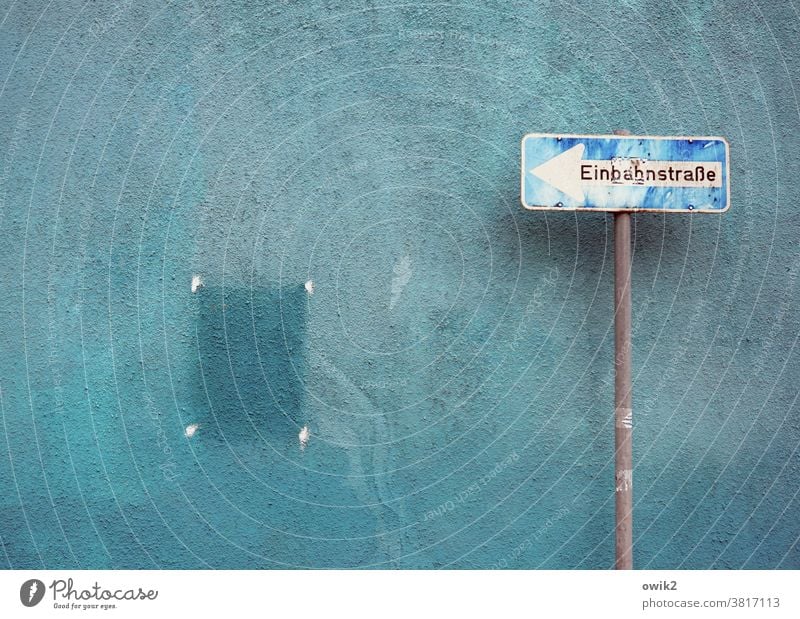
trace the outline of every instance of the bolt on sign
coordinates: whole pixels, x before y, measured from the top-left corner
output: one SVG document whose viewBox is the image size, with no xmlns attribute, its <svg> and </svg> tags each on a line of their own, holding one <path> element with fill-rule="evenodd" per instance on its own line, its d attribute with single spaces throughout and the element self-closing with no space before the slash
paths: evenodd
<svg viewBox="0 0 800 619">
<path fill-rule="evenodd" d="M 627 211 L 721 213 L 730 207 L 729 169 L 729 144 L 722 137 L 670 137 L 646 136 L 548 134 L 531 133 L 522 137 L 521 198 L 523 207 L 533 210 Z"/>
</svg>

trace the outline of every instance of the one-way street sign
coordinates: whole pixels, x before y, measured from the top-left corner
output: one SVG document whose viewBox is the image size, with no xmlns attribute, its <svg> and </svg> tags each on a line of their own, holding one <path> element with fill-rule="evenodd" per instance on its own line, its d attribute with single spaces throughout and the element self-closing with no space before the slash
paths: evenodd
<svg viewBox="0 0 800 619">
<path fill-rule="evenodd" d="M 722 213 L 730 207 L 729 178 L 729 145 L 723 137 L 678 137 L 546 134 L 527 134 L 522 141 L 521 200 L 524 208 L 536 210 L 654 211 L 673 212 Z"/>
</svg>

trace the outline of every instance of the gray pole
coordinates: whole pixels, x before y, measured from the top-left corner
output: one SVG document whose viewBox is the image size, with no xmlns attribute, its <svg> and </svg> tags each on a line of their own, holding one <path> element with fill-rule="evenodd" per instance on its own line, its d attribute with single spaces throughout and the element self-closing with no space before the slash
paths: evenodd
<svg viewBox="0 0 800 619">
<path fill-rule="evenodd" d="M 615 506 L 616 517 L 615 538 L 615 569 L 633 569 L 632 531 L 633 527 L 632 448 L 632 348 L 631 336 L 632 312 L 631 289 L 631 214 L 626 212 L 614 213 L 614 249 L 615 267 L 614 271 L 615 335 Z M 628 135 L 628 131 L 614 131 L 619 135 Z"/>
</svg>

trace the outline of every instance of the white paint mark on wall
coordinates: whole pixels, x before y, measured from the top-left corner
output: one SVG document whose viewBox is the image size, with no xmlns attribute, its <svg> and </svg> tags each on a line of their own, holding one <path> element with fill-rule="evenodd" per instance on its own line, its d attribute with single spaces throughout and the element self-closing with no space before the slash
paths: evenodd
<svg viewBox="0 0 800 619">
<path fill-rule="evenodd" d="M 200 427 L 199 424 L 190 424 L 185 428 L 184 435 L 188 438 L 192 438 Z"/>
<path fill-rule="evenodd" d="M 632 470 L 627 469 L 625 470 L 618 470 L 616 473 L 616 492 L 623 492 L 632 489 Z"/>
<path fill-rule="evenodd" d="M 308 280 L 305 284 L 305 288 L 306 292 L 310 295 L 314 295 L 314 283 L 312 280 Z"/>
<path fill-rule="evenodd" d="M 298 435 L 301 450 L 305 449 L 308 443 L 310 436 L 310 432 L 307 426 L 303 426 Z"/>
<path fill-rule="evenodd" d="M 389 307 L 390 311 L 397 303 L 403 290 L 411 279 L 412 273 L 412 262 L 410 256 L 404 255 L 395 265 L 393 268 L 394 275 L 391 282 L 391 294 Z"/>
<path fill-rule="evenodd" d="M 196 293 L 198 289 L 203 287 L 204 283 L 200 275 L 193 275 L 191 282 L 191 292 Z"/>
</svg>

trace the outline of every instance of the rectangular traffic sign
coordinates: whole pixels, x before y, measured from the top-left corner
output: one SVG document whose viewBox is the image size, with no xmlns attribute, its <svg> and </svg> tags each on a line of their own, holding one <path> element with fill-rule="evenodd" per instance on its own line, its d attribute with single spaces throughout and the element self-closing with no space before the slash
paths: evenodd
<svg viewBox="0 0 800 619">
<path fill-rule="evenodd" d="M 521 201 L 524 208 L 538 210 L 637 211 L 719 213 L 726 211 L 730 205 L 729 174 L 729 145 L 722 137 L 679 137 L 557 134 L 533 134 L 524 135 L 522 140 Z"/>
</svg>

